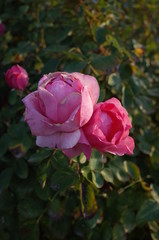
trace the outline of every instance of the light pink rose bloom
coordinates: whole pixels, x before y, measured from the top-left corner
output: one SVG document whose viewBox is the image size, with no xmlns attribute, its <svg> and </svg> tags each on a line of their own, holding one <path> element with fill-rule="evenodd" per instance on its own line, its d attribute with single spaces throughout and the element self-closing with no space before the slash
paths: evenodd
<svg viewBox="0 0 159 240">
<path fill-rule="evenodd" d="M 5 32 L 5 28 L 6 29 L 4 24 L 2 23 L 0 23 L 0 36 L 3 36 Z"/>
<path fill-rule="evenodd" d="M 98 151 L 103 152 L 108 152 L 114 154 L 120 155 L 121 156 L 125 154 L 133 154 L 134 146 L 134 142 L 133 138 L 129 136 L 129 131 L 132 126 L 126 110 L 121 104 L 119 100 L 115 98 L 112 98 L 102 103 L 98 103 L 95 108 L 94 112 L 91 119 L 90 120 L 83 128 L 84 133 L 92 147 L 97 149 Z"/>
<path fill-rule="evenodd" d="M 27 84 L 28 84 L 28 79 L 29 81 L 28 75 L 25 69 L 18 65 L 16 65 L 12 66 L 10 69 L 9 68 L 5 74 L 5 79 L 8 85 L 12 88 L 20 90 L 24 90 Z"/>
<path fill-rule="evenodd" d="M 30 94 L 23 99 L 23 101 L 26 107 L 25 118 L 30 127 L 31 131 L 33 135 L 37 136 L 36 140 L 36 144 L 41 147 L 56 148 L 62 149 L 68 157 L 79 155 L 83 150 L 86 155 L 89 159 L 91 152 L 91 147 L 88 142 L 81 128 L 89 121 L 93 113 L 94 107 L 98 99 L 99 95 L 99 87 L 97 82 L 95 78 L 91 76 L 78 73 L 55 72 L 44 76 L 39 82 L 38 86 L 38 90 Z"/>
</svg>

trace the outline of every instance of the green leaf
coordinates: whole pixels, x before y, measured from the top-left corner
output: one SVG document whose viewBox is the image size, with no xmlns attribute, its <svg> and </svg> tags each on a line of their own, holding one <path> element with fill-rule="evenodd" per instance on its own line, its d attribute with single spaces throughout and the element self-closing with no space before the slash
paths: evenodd
<svg viewBox="0 0 159 240">
<path fill-rule="evenodd" d="M 76 184 L 78 180 L 78 176 L 70 169 L 69 168 L 67 169 L 60 169 L 55 172 L 52 176 L 51 180 L 52 184 L 52 188 L 57 190 L 61 190 L 61 191 L 71 187 L 72 186 Z"/>
<path fill-rule="evenodd" d="M 115 89 L 116 91 L 120 91 L 121 92 L 122 87 L 122 83 L 121 79 L 119 75 L 115 73 L 113 73 L 109 75 L 108 80 L 108 85 L 109 85 Z"/>
<path fill-rule="evenodd" d="M 132 75 L 132 69 L 130 65 L 130 64 L 127 63 L 127 62 L 123 62 L 120 64 L 119 71 L 121 79 L 128 81 Z"/>
<path fill-rule="evenodd" d="M 50 168 L 51 167 L 50 162 L 49 160 L 47 163 L 43 163 L 40 165 L 39 166 L 37 172 L 37 177 L 39 182 L 44 189 L 46 182 L 46 181 L 48 177 Z"/>
<path fill-rule="evenodd" d="M 108 168 L 104 168 L 101 172 L 101 174 L 103 177 L 105 181 L 112 183 L 114 183 L 114 180 L 112 171 Z"/>
<path fill-rule="evenodd" d="M 8 101 L 10 105 L 14 105 L 16 103 L 17 99 L 17 94 L 16 90 L 11 90 L 8 98 Z"/>
<path fill-rule="evenodd" d="M 119 75 L 115 73 L 113 73 L 109 75 L 108 82 L 109 85 L 112 86 L 120 85 L 121 87 L 121 80 Z"/>
<path fill-rule="evenodd" d="M 84 164 L 87 160 L 86 155 L 85 157 L 84 153 L 81 153 L 80 158 L 79 160 L 81 164 Z"/>
<path fill-rule="evenodd" d="M 44 188 L 40 185 L 36 186 L 35 191 L 38 197 L 43 200 L 48 200 L 49 196 L 50 196 L 50 192 L 51 190 L 49 185 L 47 183 Z"/>
<path fill-rule="evenodd" d="M 159 232 L 159 224 L 155 221 L 151 222 L 148 223 L 149 229 L 153 232 Z"/>
<path fill-rule="evenodd" d="M 63 154 L 60 150 L 56 150 L 52 156 L 51 157 L 51 166 L 55 169 L 59 169 L 63 168 L 62 169 L 70 167 L 69 166 L 69 160 L 66 156 L 66 155 Z"/>
<path fill-rule="evenodd" d="M 21 159 L 17 161 L 16 166 L 16 172 L 18 176 L 19 177 L 23 179 L 26 179 L 28 175 L 28 166 L 26 162 L 22 159 Z"/>
<path fill-rule="evenodd" d="M 8 212 L 14 209 L 16 204 L 14 196 L 12 196 L 12 194 L 7 191 L 3 191 L 0 196 L 0 210 L 3 212 L 4 211 Z"/>
<path fill-rule="evenodd" d="M 153 97 L 158 97 L 159 95 L 159 89 L 157 88 L 153 88 L 151 89 L 147 89 L 148 94 Z"/>
<path fill-rule="evenodd" d="M 65 63 L 64 70 L 67 72 L 80 72 L 86 67 L 87 63 L 86 61 L 80 61 L 82 62 L 77 61 L 79 62 L 75 61 L 69 61 Z"/>
<path fill-rule="evenodd" d="M 81 201 L 82 211 L 84 218 L 89 219 L 90 219 L 96 214 L 97 210 L 97 205 L 95 197 L 95 194 L 93 189 L 91 185 L 89 185 L 85 182 L 80 185 L 80 197 Z"/>
<path fill-rule="evenodd" d="M 8 232 L 7 234 L 4 229 L 4 231 L 0 230 L 0 239 L 6 240 L 10 240 L 10 236 Z"/>
<path fill-rule="evenodd" d="M 13 171 L 11 168 L 7 168 L 1 172 L 0 175 L 0 190 L 2 191 L 4 189 L 8 188 L 12 175 Z"/>
<path fill-rule="evenodd" d="M 152 240 L 158 240 L 159 238 L 159 232 L 155 233 L 151 233 L 151 236 Z"/>
<path fill-rule="evenodd" d="M 98 44 L 101 44 L 106 41 L 106 35 L 107 29 L 104 25 L 104 27 L 98 27 L 96 30 L 96 37 Z"/>
<path fill-rule="evenodd" d="M 69 27 L 65 27 L 64 29 L 60 29 L 59 27 L 58 32 L 57 30 L 55 37 L 56 35 L 56 42 L 59 43 L 61 42 L 68 36 L 70 29 Z"/>
<path fill-rule="evenodd" d="M 19 231 L 19 238 L 22 240 L 39 240 L 40 235 L 39 226 L 35 221 L 36 220 L 32 220 L 25 222 L 25 224 L 21 226 L 23 227 L 20 230 L 22 231 Z"/>
<path fill-rule="evenodd" d="M 48 208 L 47 212 L 50 217 L 54 219 L 59 219 L 63 214 L 64 213 L 63 208 L 62 201 L 61 203 L 60 199 L 53 199 L 55 200 L 51 201 L 48 207 Z"/>
<path fill-rule="evenodd" d="M 151 194 L 154 200 L 158 203 L 159 203 L 159 187 L 157 185 L 153 184 L 151 186 L 152 189 Z"/>
<path fill-rule="evenodd" d="M 87 232 L 88 228 L 88 225 L 87 227 L 86 222 L 84 218 L 82 217 L 83 218 L 78 218 L 75 222 L 74 227 L 74 231 L 75 235 L 80 237 L 81 239 L 83 237 L 84 238 Z"/>
<path fill-rule="evenodd" d="M 124 230 L 121 224 L 115 224 L 115 226 L 113 228 L 113 239 L 111 240 L 126 240 Z"/>
<path fill-rule="evenodd" d="M 30 163 L 38 164 L 47 158 L 51 155 L 51 151 L 49 150 L 44 149 L 40 150 L 40 151 L 33 154 L 28 160 L 29 164 Z"/>
<path fill-rule="evenodd" d="M 104 165 L 101 159 L 102 158 L 91 158 L 89 162 L 89 166 L 92 171 L 99 171 L 103 169 Z"/>
<path fill-rule="evenodd" d="M 109 164 L 109 167 L 113 173 L 113 176 L 118 179 L 118 180 L 122 182 L 126 182 L 129 181 L 129 178 L 127 173 L 125 172 L 124 165 L 121 159 L 117 157 L 116 158 L 112 160 Z"/>
<path fill-rule="evenodd" d="M 155 103 L 155 101 L 150 98 L 146 96 L 139 96 L 135 98 L 135 101 L 137 105 L 142 112 L 146 114 L 151 114 L 155 112 L 155 107 L 154 109 Z"/>
<path fill-rule="evenodd" d="M 136 222 L 137 220 L 137 224 L 145 223 L 150 221 L 154 221 L 157 220 L 158 222 L 159 216 L 159 204 L 155 201 L 151 199 L 147 199 L 143 204 L 140 209 L 137 215 Z"/>
<path fill-rule="evenodd" d="M 124 230 L 126 233 L 130 233 L 135 227 L 135 219 L 136 221 L 135 217 L 135 213 L 130 209 L 126 208 L 122 214 L 121 218 L 121 222 L 124 228 Z"/>
<path fill-rule="evenodd" d="M 42 71 L 43 74 L 46 74 L 50 72 L 56 71 L 57 65 L 58 67 L 59 60 L 55 59 L 51 59 L 45 63 L 43 68 Z"/>
<path fill-rule="evenodd" d="M 29 198 L 24 200 L 20 202 L 19 201 L 18 207 L 18 211 L 20 215 L 24 218 L 30 219 L 37 218 L 41 214 L 43 209 L 43 205 L 42 201 L 41 201 L 38 199 Z"/>
<path fill-rule="evenodd" d="M 122 92 L 122 100 L 123 104 L 126 109 L 130 108 L 133 102 L 133 97 L 132 92 L 130 87 L 128 86 L 123 85 Z"/>
<path fill-rule="evenodd" d="M 102 102 L 104 100 L 105 96 L 105 89 L 100 89 L 100 95 L 98 101 L 98 102 Z"/>
<path fill-rule="evenodd" d="M 127 53 L 127 51 L 121 47 L 118 41 L 115 37 L 111 35 L 107 35 L 107 40 L 108 44 L 112 45 L 117 49 L 118 49 L 119 52 L 125 51 L 123 52 Z"/>
<path fill-rule="evenodd" d="M 110 224 L 111 223 L 104 221 L 106 222 L 103 222 L 102 226 L 101 230 L 102 228 L 101 233 L 101 240 L 112 240 L 112 228 Z"/>
<path fill-rule="evenodd" d="M 93 172 L 92 170 L 92 180 L 94 184 L 97 188 L 101 188 L 103 186 L 104 182 L 104 181 L 100 173 L 96 172 Z"/>
<path fill-rule="evenodd" d="M 82 168 L 81 171 L 81 172 L 84 177 L 85 178 L 89 181 L 91 181 L 91 171 L 89 167 L 90 166 L 86 166 Z"/>
<path fill-rule="evenodd" d="M 91 62 L 91 64 L 94 68 L 98 70 L 103 71 L 105 72 L 107 67 L 114 67 L 115 63 L 116 63 L 116 59 L 115 56 L 102 56 L 94 54 L 93 54 Z"/>
<path fill-rule="evenodd" d="M 138 167 L 135 163 L 128 161 L 124 161 L 124 168 L 126 172 L 132 179 L 137 180 L 140 178 L 140 171 Z"/>
<path fill-rule="evenodd" d="M 152 150 L 152 145 L 149 143 L 145 141 L 147 140 L 141 140 L 138 145 L 139 148 L 141 152 L 142 152 L 145 154 L 151 155 L 150 154 Z"/>
<path fill-rule="evenodd" d="M 102 222 L 103 218 L 102 214 L 103 216 L 102 211 L 101 212 L 99 208 L 93 218 L 89 219 L 88 221 L 87 219 L 87 224 L 91 230 L 92 229 L 95 228 L 97 225 L 98 224 Z"/>
<path fill-rule="evenodd" d="M 9 134 L 4 134 L 0 139 L 0 157 L 2 157 L 6 152 L 9 146 L 10 142 L 10 138 Z"/>
</svg>

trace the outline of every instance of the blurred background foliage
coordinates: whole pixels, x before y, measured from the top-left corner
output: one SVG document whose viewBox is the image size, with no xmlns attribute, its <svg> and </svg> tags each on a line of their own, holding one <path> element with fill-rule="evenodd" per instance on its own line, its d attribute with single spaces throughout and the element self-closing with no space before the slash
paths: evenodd
<svg viewBox="0 0 159 240">
<path fill-rule="evenodd" d="M 5 240 L 56 240 L 60 239 L 117 240 L 149 240 L 159 240 L 159 104 L 159 21 L 158 14 L 159 0 L 113 0 L 41 0 L 37 1 L 25 0 L 6 0 L 0 2 L 0 19 L 6 26 L 6 34 L 0 37 L 0 103 L 1 109 L 0 118 L 0 239 Z M 77 71 L 95 76 L 99 82 L 101 90 L 100 101 L 105 100 L 113 96 L 118 97 L 129 113 L 133 126 L 131 133 L 135 140 L 136 147 L 133 156 L 126 156 L 120 157 L 107 154 L 102 157 L 98 152 L 93 152 L 91 159 L 88 163 L 83 155 L 70 161 L 59 151 L 48 149 L 41 149 L 35 146 L 35 140 L 23 118 L 24 107 L 20 99 L 37 88 L 37 84 L 42 75 L 56 71 L 65 71 L 72 72 Z M 18 64 L 25 68 L 29 74 L 30 82 L 24 93 L 9 89 L 4 78 L 4 72 L 14 64 Z"/>
</svg>

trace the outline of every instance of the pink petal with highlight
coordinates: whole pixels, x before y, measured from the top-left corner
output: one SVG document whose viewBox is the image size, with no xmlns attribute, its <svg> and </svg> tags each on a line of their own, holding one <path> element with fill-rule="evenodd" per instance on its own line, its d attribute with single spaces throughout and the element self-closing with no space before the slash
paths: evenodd
<svg viewBox="0 0 159 240">
<path fill-rule="evenodd" d="M 59 133 L 59 132 L 54 134 L 50 136 L 37 136 L 36 140 L 36 144 L 41 147 L 56 148 L 62 149 L 66 149 L 74 147 L 77 143 L 80 137 L 80 130 L 76 130 L 76 131 L 68 133 L 64 133 L 64 132 Z"/>
</svg>

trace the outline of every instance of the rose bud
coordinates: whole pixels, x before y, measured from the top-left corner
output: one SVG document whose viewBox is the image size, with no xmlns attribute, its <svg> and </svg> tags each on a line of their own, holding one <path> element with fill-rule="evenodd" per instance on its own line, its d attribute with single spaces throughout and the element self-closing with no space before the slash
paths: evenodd
<svg viewBox="0 0 159 240">
<path fill-rule="evenodd" d="M 96 149 L 101 152 L 108 152 L 114 154 L 120 155 L 121 156 L 125 154 L 133 154 L 134 146 L 134 142 L 133 138 L 129 136 L 129 131 L 132 126 L 127 112 L 125 108 L 121 106 L 121 104 L 119 100 L 115 98 L 112 98 L 104 102 L 98 103 L 95 108 L 94 112 L 91 119 L 90 120 L 83 128 L 84 133 L 92 147 Z"/>
<path fill-rule="evenodd" d="M 25 119 L 30 127 L 32 134 L 36 136 L 36 144 L 41 147 L 56 148 L 62 149 L 68 157 L 78 156 L 83 151 L 89 159 L 91 152 L 91 147 L 82 131 L 81 127 L 85 125 L 90 119 L 93 113 L 94 108 L 99 96 L 99 87 L 95 78 L 91 76 L 78 73 L 55 72 L 43 76 L 38 85 L 38 90 L 30 94 L 23 99 L 23 101 L 26 107 Z"/>
<path fill-rule="evenodd" d="M 28 79 L 29 81 L 28 75 L 25 69 L 18 65 L 14 65 L 16 66 L 12 66 L 10 69 L 9 68 L 5 74 L 5 79 L 8 85 L 12 88 L 20 90 L 24 90 L 27 84 L 28 84 Z"/>
</svg>

